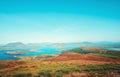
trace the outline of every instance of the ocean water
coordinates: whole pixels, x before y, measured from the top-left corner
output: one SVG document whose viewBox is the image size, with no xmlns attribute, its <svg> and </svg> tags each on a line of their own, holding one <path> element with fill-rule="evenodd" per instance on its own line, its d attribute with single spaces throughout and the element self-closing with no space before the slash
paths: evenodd
<svg viewBox="0 0 120 77">
<path fill-rule="evenodd" d="M 105 50 L 113 50 L 120 51 L 120 48 L 105 48 Z"/>
<path fill-rule="evenodd" d="M 59 50 L 54 48 L 37 48 L 36 50 L 38 51 L 28 52 L 24 53 L 26 54 L 7 54 L 7 52 L 17 52 L 15 51 L 23 52 L 28 50 L 26 49 L 24 49 L 20 50 L 22 49 L 18 50 L 1 50 L 0 53 L 0 60 L 16 60 L 20 59 L 16 57 L 32 56 L 40 56 L 46 54 L 61 54 Z M 29 48 L 29 50 L 30 50 L 30 49 Z"/>
</svg>

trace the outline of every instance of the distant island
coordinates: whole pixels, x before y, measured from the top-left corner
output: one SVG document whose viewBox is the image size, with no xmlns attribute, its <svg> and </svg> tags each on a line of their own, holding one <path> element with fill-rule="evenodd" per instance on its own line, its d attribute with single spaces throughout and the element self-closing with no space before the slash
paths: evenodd
<svg viewBox="0 0 120 77">
<path fill-rule="evenodd" d="M 25 54 L 27 52 L 5 52 L 8 54 L 14 55 L 21 54 Z"/>
</svg>

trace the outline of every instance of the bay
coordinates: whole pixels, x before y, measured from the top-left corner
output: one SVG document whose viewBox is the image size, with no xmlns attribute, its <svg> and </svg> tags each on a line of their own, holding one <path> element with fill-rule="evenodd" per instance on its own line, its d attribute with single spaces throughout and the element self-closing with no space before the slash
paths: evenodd
<svg viewBox="0 0 120 77">
<path fill-rule="evenodd" d="M 20 49 L 14 50 L 1 50 L 0 53 L 0 60 L 18 60 L 19 58 L 17 57 L 22 57 L 27 56 L 25 57 L 30 56 L 39 56 L 47 54 L 61 54 L 59 50 L 55 48 L 36 48 L 35 50 L 37 51 L 30 51 L 27 50 L 33 50 L 31 49 L 22 49 L 18 50 Z M 8 52 L 11 53 L 9 52 L 14 52 L 12 53 L 17 52 L 24 52 L 26 53 L 22 54 L 7 54 Z M 27 52 L 25 51 L 28 51 L 28 52 Z"/>
</svg>

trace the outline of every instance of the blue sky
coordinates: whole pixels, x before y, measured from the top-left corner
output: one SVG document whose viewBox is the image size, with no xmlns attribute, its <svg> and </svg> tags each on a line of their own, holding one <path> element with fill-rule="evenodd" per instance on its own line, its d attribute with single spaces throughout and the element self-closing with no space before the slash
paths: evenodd
<svg viewBox="0 0 120 77">
<path fill-rule="evenodd" d="M 118 0 L 0 0 L 0 43 L 17 42 L 31 43 L 50 42 L 72 42 L 89 41 L 93 42 L 100 41 L 113 41 L 117 42 L 120 41 L 120 1 Z"/>
</svg>

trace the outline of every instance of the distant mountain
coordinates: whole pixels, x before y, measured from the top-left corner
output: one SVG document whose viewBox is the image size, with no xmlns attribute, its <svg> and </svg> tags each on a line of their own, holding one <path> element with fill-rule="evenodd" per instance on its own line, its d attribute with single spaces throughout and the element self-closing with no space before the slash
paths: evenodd
<svg viewBox="0 0 120 77">
<path fill-rule="evenodd" d="M 94 44 L 99 47 L 99 46 L 110 47 L 120 47 L 120 42 L 108 42 L 102 41 L 104 42 L 98 42 Z"/>
<path fill-rule="evenodd" d="M 25 47 L 26 45 L 20 42 L 12 42 L 14 43 L 9 43 L 4 46 L 6 47 Z"/>
<path fill-rule="evenodd" d="M 28 43 L 27 46 L 28 46 L 32 47 L 30 46 L 37 47 L 42 47 L 47 46 L 53 44 L 51 43 Z"/>
<path fill-rule="evenodd" d="M 101 48 L 106 47 L 120 47 L 120 42 L 109 42 L 104 41 L 100 42 L 79 42 L 65 43 L 31 43 L 27 44 L 27 46 L 34 47 L 50 47 L 60 49 L 64 49 L 62 50 L 67 49 L 72 49 L 78 47 L 99 47 L 97 48 L 101 47 L 99 48 L 103 47 Z"/>
<path fill-rule="evenodd" d="M 29 48 L 34 47 L 38 47 L 36 48 L 41 47 L 48 47 L 60 49 L 64 50 L 65 49 L 72 49 L 78 47 L 99 47 L 97 48 L 101 47 L 99 48 L 103 47 L 101 48 L 106 47 L 120 47 L 120 42 L 108 42 L 102 41 L 104 42 L 79 42 L 65 43 L 34 43 L 24 44 L 20 42 L 17 42 L 9 43 L 3 46 L 6 47 L 31 47 Z"/>
</svg>

